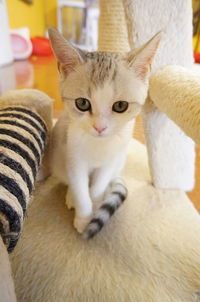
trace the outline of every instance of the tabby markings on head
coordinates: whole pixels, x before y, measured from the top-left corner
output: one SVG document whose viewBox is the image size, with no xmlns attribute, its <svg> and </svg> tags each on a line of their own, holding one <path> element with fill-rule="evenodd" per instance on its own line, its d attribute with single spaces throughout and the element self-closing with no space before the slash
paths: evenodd
<svg viewBox="0 0 200 302">
<path fill-rule="evenodd" d="M 90 77 L 91 82 L 95 87 L 99 86 L 103 86 L 104 82 L 108 80 L 112 81 L 115 79 L 117 71 L 117 65 L 116 60 L 118 56 L 117 54 L 114 55 L 109 53 L 103 52 L 94 52 L 92 53 L 87 53 L 86 56 L 86 60 L 91 63 L 91 79 Z"/>
</svg>

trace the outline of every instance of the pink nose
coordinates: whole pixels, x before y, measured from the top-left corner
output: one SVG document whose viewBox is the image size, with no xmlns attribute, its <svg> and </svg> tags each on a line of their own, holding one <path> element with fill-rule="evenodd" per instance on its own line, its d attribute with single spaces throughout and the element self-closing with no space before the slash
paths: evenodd
<svg viewBox="0 0 200 302">
<path fill-rule="evenodd" d="M 100 127 L 94 126 L 94 129 L 100 134 L 108 127 L 104 126 L 106 127 Z"/>
</svg>

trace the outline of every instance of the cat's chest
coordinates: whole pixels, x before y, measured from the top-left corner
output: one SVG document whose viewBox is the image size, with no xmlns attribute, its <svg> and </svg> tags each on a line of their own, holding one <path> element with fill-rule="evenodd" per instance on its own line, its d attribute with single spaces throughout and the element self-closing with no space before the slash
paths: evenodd
<svg viewBox="0 0 200 302">
<path fill-rule="evenodd" d="M 124 139 L 111 138 L 109 139 L 88 137 L 76 136 L 68 140 L 67 148 L 73 159 L 84 161 L 88 166 L 94 168 L 99 167 L 111 161 L 124 151 L 125 152 L 126 147 L 126 143 Z"/>
</svg>

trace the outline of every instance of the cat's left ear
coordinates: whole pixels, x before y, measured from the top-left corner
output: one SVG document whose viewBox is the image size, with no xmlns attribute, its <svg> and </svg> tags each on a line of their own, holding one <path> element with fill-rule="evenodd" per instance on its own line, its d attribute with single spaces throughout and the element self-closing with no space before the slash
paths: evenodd
<svg viewBox="0 0 200 302">
<path fill-rule="evenodd" d="M 65 73 L 64 74 L 66 77 L 70 72 L 74 70 L 76 66 L 81 64 L 84 63 L 85 57 L 85 53 L 81 50 L 77 48 L 76 48 L 69 42 L 55 29 L 50 27 L 48 30 L 49 37 L 52 49 L 58 63 L 58 68 L 61 73 Z"/>
<path fill-rule="evenodd" d="M 149 73 L 151 64 L 155 55 L 161 39 L 163 35 L 163 32 L 159 32 L 152 38 L 146 43 L 141 47 L 135 50 L 129 52 L 128 55 L 127 59 L 129 67 L 131 67 L 139 78 L 142 80 L 146 79 Z"/>
</svg>

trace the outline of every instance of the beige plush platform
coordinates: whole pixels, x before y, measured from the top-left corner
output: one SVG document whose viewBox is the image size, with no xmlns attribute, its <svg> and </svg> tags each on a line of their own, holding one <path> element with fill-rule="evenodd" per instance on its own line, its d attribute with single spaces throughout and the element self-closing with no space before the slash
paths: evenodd
<svg viewBox="0 0 200 302">
<path fill-rule="evenodd" d="M 152 187 L 148 169 L 146 151 L 145 147 L 136 141 L 133 141 L 131 146 L 131 155 L 129 155 L 124 173 L 129 190 L 129 198 L 108 224 L 97 237 L 88 242 L 83 240 L 76 232 L 72 226 L 73 212 L 68 211 L 64 205 L 65 187 L 57 183 L 55 179 L 49 178 L 46 182 L 39 185 L 36 191 L 35 198 L 29 208 L 23 235 L 11 257 L 18 301 L 23 302 L 176 302 L 200 301 L 200 217 L 190 201 L 182 191 L 159 190 Z"/>
</svg>

